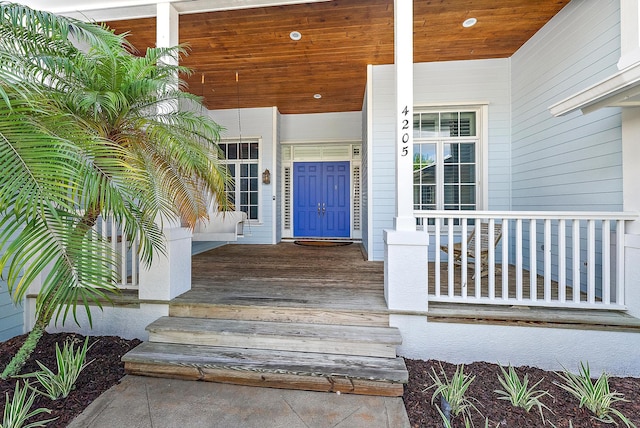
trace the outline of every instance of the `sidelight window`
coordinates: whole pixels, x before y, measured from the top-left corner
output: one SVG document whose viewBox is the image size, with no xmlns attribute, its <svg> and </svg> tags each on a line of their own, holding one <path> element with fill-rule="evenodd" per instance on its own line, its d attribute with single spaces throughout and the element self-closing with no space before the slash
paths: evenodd
<svg viewBox="0 0 640 428">
<path fill-rule="evenodd" d="M 224 142 L 219 144 L 225 156 L 224 162 L 227 166 L 229 173 L 234 180 L 227 185 L 226 191 L 229 201 L 232 202 L 237 210 L 245 212 L 249 220 L 259 220 L 259 144 L 257 140 L 234 142 Z"/>
</svg>

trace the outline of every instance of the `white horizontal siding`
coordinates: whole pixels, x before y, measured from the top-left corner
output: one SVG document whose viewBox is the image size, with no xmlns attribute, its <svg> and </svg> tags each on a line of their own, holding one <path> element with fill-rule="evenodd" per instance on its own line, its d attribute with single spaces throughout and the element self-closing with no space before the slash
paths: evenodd
<svg viewBox="0 0 640 428">
<path fill-rule="evenodd" d="M 303 142 L 307 141 L 316 142 L 347 141 L 361 141 L 362 137 L 362 112 L 343 112 L 339 113 L 321 113 L 311 114 L 281 115 L 281 142 Z"/>
<path fill-rule="evenodd" d="M 573 1 L 567 6 L 511 57 L 512 81 L 512 208 L 518 210 L 618 210 L 622 208 L 622 167 L 620 110 L 615 108 L 604 109 L 585 116 L 578 112 L 561 118 L 552 117 L 548 110 L 549 106 L 617 71 L 616 64 L 619 57 L 619 1 Z"/>
<path fill-rule="evenodd" d="M 509 209 L 510 151 L 510 112 L 509 61 L 505 59 L 466 61 L 414 64 L 414 105 L 419 106 L 430 106 L 477 103 L 489 103 L 489 133 L 485 142 L 489 160 L 488 171 L 488 208 L 498 210 Z M 392 65 L 373 66 L 373 131 L 371 152 L 373 181 L 369 196 L 373 217 L 372 234 L 370 248 L 373 252 L 373 259 L 380 260 L 384 259 L 383 230 L 392 228 L 395 214 L 395 116 L 394 69 Z"/>
<path fill-rule="evenodd" d="M 268 244 L 273 243 L 273 229 L 274 225 L 273 212 L 275 189 L 273 184 L 266 185 L 261 182 L 261 172 L 268 168 L 272 174 L 276 172 L 276 165 L 273 156 L 274 116 L 277 112 L 273 107 L 262 108 L 241 109 L 239 113 L 237 109 L 221 110 L 213 110 L 209 112 L 212 119 L 225 128 L 222 134 L 222 138 L 238 139 L 241 135 L 243 139 L 256 138 L 261 138 L 259 176 L 260 195 L 261 199 L 259 217 L 260 223 L 244 223 L 244 238 L 239 238 L 237 242 L 243 244 Z"/>
</svg>

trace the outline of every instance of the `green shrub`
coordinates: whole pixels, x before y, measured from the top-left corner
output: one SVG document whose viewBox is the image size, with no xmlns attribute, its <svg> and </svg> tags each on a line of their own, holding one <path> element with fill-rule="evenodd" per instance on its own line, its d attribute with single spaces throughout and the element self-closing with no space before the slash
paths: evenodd
<svg viewBox="0 0 640 428">
<path fill-rule="evenodd" d="M 45 391 L 35 390 L 53 400 L 61 398 L 66 398 L 70 392 L 74 389 L 76 382 L 81 372 L 90 362 L 85 364 L 86 356 L 88 349 L 88 337 L 87 337 L 82 348 L 75 350 L 73 342 L 69 341 L 64 342 L 62 352 L 56 342 L 56 351 L 57 373 L 55 373 L 40 362 L 36 361 L 42 370 L 32 373 L 19 376 L 21 377 L 34 377 Z"/>
<path fill-rule="evenodd" d="M 584 406 L 589 409 L 595 416 L 599 420 L 606 423 L 613 423 L 617 425 L 614 416 L 618 418 L 628 427 L 637 427 L 631 421 L 618 410 L 612 407 L 615 402 L 626 401 L 620 393 L 610 391 L 608 376 L 604 371 L 601 375 L 594 383 L 591 378 L 589 365 L 581 362 L 579 374 L 575 375 L 565 369 L 562 373 L 557 374 L 565 383 L 555 383 L 580 401 L 580 407 Z"/>
<path fill-rule="evenodd" d="M 433 403 L 439 395 L 451 406 L 451 416 L 456 417 L 462 414 L 465 419 L 470 419 L 471 408 L 479 412 L 477 408 L 466 395 L 467 390 L 476 377 L 464 374 L 464 364 L 456 367 L 456 371 L 450 380 L 448 378 L 443 368 L 440 367 L 441 378 L 432 367 L 433 375 L 429 375 L 435 384 L 425 389 L 426 390 L 435 387 L 431 402 Z M 442 418 L 447 419 L 444 414 Z"/>
<path fill-rule="evenodd" d="M 35 399 L 35 392 L 32 392 L 27 398 L 27 393 L 30 387 L 28 381 L 25 381 L 23 388 L 20 388 L 20 382 L 16 383 L 14 394 L 10 401 L 8 392 L 5 395 L 5 404 L 2 422 L 0 428 L 26 428 L 45 427 L 48 422 L 55 420 L 55 418 L 26 424 L 27 420 L 37 415 L 44 413 L 50 414 L 51 410 L 44 408 L 40 408 L 30 411 Z"/>
<path fill-rule="evenodd" d="M 495 390 L 494 392 L 501 396 L 497 398 L 510 401 L 513 406 L 522 408 L 528 412 L 534 407 L 537 407 L 544 425 L 543 408 L 549 410 L 547 406 L 542 403 L 539 399 L 545 396 L 549 396 L 553 398 L 549 392 L 535 389 L 542 381 L 542 380 L 529 387 L 529 380 L 527 375 L 521 380 L 513 367 L 509 364 L 507 372 L 502 366 L 499 367 L 503 375 L 497 377 L 504 390 Z"/>
</svg>

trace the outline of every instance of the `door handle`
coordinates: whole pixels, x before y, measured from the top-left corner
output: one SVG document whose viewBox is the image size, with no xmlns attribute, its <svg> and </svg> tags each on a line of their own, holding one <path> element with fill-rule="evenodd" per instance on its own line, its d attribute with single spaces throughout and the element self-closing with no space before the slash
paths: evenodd
<svg viewBox="0 0 640 428">
<path fill-rule="evenodd" d="M 322 213 L 324 216 L 326 209 L 326 205 L 324 202 L 322 205 Z"/>
<path fill-rule="evenodd" d="M 318 202 L 317 206 L 317 210 L 319 217 L 321 214 L 321 209 L 320 202 Z"/>
</svg>

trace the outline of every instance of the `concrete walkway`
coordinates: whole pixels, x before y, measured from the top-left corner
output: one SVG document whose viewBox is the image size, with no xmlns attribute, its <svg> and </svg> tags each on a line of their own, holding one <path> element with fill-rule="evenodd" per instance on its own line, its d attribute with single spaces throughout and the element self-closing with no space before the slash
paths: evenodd
<svg viewBox="0 0 640 428">
<path fill-rule="evenodd" d="M 123 381 L 103 394 L 69 425 L 70 428 L 110 428 L 115 427 L 138 428 L 195 428 L 199 427 L 216 428 L 378 428 L 410 428 L 409 421 L 401 398 L 360 396 L 356 395 L 260 388 L 204 382 L 174 380 L 134 376 L 126 376 Z"/>
</svg>

